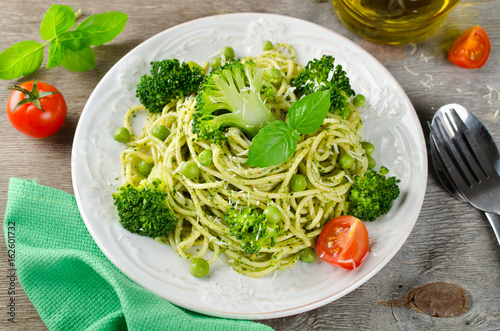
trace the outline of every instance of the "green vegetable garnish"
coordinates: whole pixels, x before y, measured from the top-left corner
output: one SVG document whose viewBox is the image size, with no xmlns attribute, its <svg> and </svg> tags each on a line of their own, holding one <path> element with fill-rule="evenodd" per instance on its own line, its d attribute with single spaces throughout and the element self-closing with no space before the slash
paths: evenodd
<svg viewBox="0 0 500 331">
<path fill-rule="evenodd" d="M 119 142 L 125 143 L 125 142 L 129 141 L 130 137 L 130 133 L 128 129 L 125 127 L 118 127 L 114 132 L 114 139 Z"/>
<path fill-rule="evenodd" d="M 90 16 L 76 27 L 74 31 L 69 31 L 75 24 L 79 12 L 75 13 L 70 6 L 53 4 L 47 11 L 41 22 L 40 31 L 41 38 L 47 41 L 43 44 L 36 41 L 23 41 L 15 44 L 0 53 L 0 79 L 9 80 L 31 74 L 38 70 L 43 62 L 45 46 L 50 44 L 46 68 L 49 69 L 60 65 L 71 71 L 79 72 L 89 70 L 95 67 L 95 55 L 91 46 L 103 44 L 112 40 L 122 31 L 126 24 L 128 16 L 120 12 L 109 12 Z"/>
<path fill-rule="evenodd" d="M 224 129 L 228 127 L 235 127 L 241 130 L 250 137 L 255 136 L 261 128 L 276 120 L 274 114 L 265 104 L 261 96 L 262 88 L 272 84 L 263 77 L 263 70 L 259 69 L 253 61 L 243 62 L 233 59 L 214 69 L 208 74 L 200 85 L 196 99 L 195 111 L 193 115 L 192 131 L 197 134 L 198 138 L 207 140 L 222 145 L 226 140 Z"/>
<path fill-rule="evenodd" d="M 276 68 L 274 68 L 267 70 L 265 73 L 270 82 L 274 84 L 278 84 L 281 81 L 282 77 L 282 73 L 280 69 Z"/>
<path fill-rule="evenodd" d="M 273 122 L 261 129 L 254 138 L 251 145 L 247 162 L 248 166 L 259 167 L 266 167 L 280 164 L 287 161 L 291 157 L 295 151 L 301 134 L 309 134 L 314 132 L 319 128 L 327 114 L 330 106 L 330 91 L 318 91 L 307 96 L 293 103 L 289 110 L 287 117 L 287 123 L 280 121 Z"/>
<path fill-rule="evenodd" d="M 157 138 L 162 141 L 165 141 L 168 136 L 170 135 L 170 131 L 166 126 L 162 125 L 156 125 L 152 130 L 152 134 Z"/>
<path fill-rule="evenodd" d="M 352 101 L 354 106 L 358 108 L 363 106 L 364 105 L 366 100 L 364 95 L 360 94 L 359 94 L 355 96 Z"/>
<path fill-rule="evenodd" d="M 349 98 L 356 93 L 351 87 L 350 81 L 341 65 L 334 65 L 335 58 L 330 55 L 324 55 L 319 59 L 314 59 L 308 62 L 304 69 L 291 81 L 291 85 L 295 87 L 300 96 L 306 96 L 314 92 L 330 90 L 330 113 L 338 115 L 345 119 L 351 114 Z"/>
<path fill-rule="evenodd" d="M 198 160 L 201 165 L 205 166 L 209 166 L 213 165 L 213 152 L 211 149 L 207 149 L 203 151 L 198 155 Z"/>
<path fill-rule="evenodd" d="M 342 169 L 346 170 L 351 168 L 354 164 L 354 158 L 350 155 L 346 154 L 342 154 L 339 159 L 339 163 Z"/>
<path fill-rule="evenodd" d="M 312 247 L 308 247 L 299 252 L 299 256 L 302 262 L 308 263 L 312 263 L 316 261 L 317 255 L 315 251 Z"/>
<path fill-rule="evenodd" d="M 307 187 L 307 177 L 301 174 L 295 174 L 291 177 L 289 185 L 292 191 L 299 192 L 305 190 Z"/>
<path fill-rule="evenodd" d="M 268 51 L 273 49 L 274 47 L 271 41 L 267 40 L 265 42 L 264 40 L 262 47 L 263 47 L 263 51 Z"/>
<path fill-rule="evenodd" d="M 200 170 L 198 166 L 195 161 L 192 160 L 184 162 L 181 166 L 180 171 L 185 177 L 189 179 L 193 179 L 198 177 L 200 173 Z"/>
<path fill-rule="evenodd" d="M 372 155 L 375 149 L 375 147 L 372 143 L 364 141 L 362 143 L 362 147 L 367 155 Z"/>
<path fill-rule="evenodd" d="M 234 58 L 235 56 L 234 50 L 232 47 L 226 46 L 227 47 L 223 47 L 220 51 L 220 55 L 222 58 L 223 56 L 226 61 Z"/>
<path fill-rule="evenodd" d="M 222 60 L 220 56 L 217 56 L 210 60 L 210 65 L 212 68 L 216 68 L 221 66 L 221 64 Z"/>
<path fill-rule="evenodd" d="M 149 176 L 153 168 L 154 164 L 143 160 L 141 160 L 138 164 L 137 168 L 139 173 L 145 176 Z"/>
<path fill-rule="evenodd" d="M 201 258 L 196 258 L 194 259 L 193 259 L 190 265 L 190 273 L 195 277 L 203 277 L 207 275 L 209 271 L 210 267 L 207 261 Z"/>
<path fill-rule="evenodd" d="M 281 211 L 275 206 L 269 206 L 264 209 L 263 213 L 266 218 L 267 221 L 271 224 L 275 224 L 279 222 L 281 220 L 282 216 Z"/>
<path fill-rule="evenodd" d="M 257 210 L 247 207 L 241 210 L 237 210 L 233 207 L 226 212 L 224 218 L 224 222 L 229 226 L 230 232 L 236 239 L 241 240 L 241 247 L 246 255 L 258 253 L 263 245 L 273 247 L 280 230 L 275 225 L 268 221 L 265 215 L 258 212 Z"/>
<path fill-rule="evenodd" d="M 203 71 L 200 67 L 194 66 L 190 67 L 188 63 L 180 61 L 176 59 L 166 59 L 159 61 L 153 61 L 150 73 L 141 77 L 136 89 L 136 95 L 147 110 L 152 113 L 161 113 L 166 105 L 170 102 L 188 96 L 196 90 L 204 77 Z"/>
<path fill-rule="evenodd" d="M 375 170 L 370 170 L 361 175 L 353 177 L 354 182 L 347 200 L 349 204 L 349 209 L 348 214 L 357 218 L 363 221 L 373 221 L 380 216 L 387 213 L 391 207 L 392 201 L 396 199 L 400 194 L 400 190 L 397 184 L 401 181 L 395 177 L 386 177 L 389 171 L 387 167 L 381 166 L 379 173 Z"/>
<path fill-rule="evenodd" d="M 167 194 L 164 190 L 164 184 L 162 178 L 153 178 L 143 181 L 140 185 L 136 187 L 129 183 L 122 185 L 113 195 L 114 203 L 117 209 L 121 225 L 127 230 L 133 233 L 153 238 L 160 237 L 164 237 L 174 230 L 177 224 L 177 220 L 174 212 L 167 201 Z"/>
<path fill-rule="evenodd" d="M 376 164 L 376 160 L 371 156 L 369 155 L 367 156 L 369 163 L 368 168 L 371 169 L 375 168 Z"/>
</svg>

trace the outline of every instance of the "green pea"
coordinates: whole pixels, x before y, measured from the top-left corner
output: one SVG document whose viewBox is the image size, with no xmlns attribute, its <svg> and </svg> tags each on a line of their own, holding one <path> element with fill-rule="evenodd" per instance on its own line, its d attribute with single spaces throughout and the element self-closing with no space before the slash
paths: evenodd
<svg viewBox="0 0 500 331">
<path fill-rule="evenodd" d="M 271 41 L 267 40 L 263 42 L 263 50 L 266 51 L 272 50 L 274 47 Z"/>
<path fill-rule="evenodd" d="M 357 94 L 353 99 L 353 105 L 358 108 L 364 105 L 365 103 L 365 96 L 361 94 Z"/>
<path fill-rule="evenodd" d="M 154 165 L 153 163 L 147 162 L 143 160 L 141 160 L 138 164 L 138 169 L 139 173 L 145 176 L 148 176 L 151 172 Z"/>
<path fill-rule="evenodd" d="M 209 166 L 213 165 L 213 152 L 211 149 L 207 149 L 203 151 L 198 155 L 198 160 L 201 165 L 205 166 Z"/>
<path fill-rule="evenodd" d="M 297 192 L 305 190 L 307 186 L 307 180 L 305 176 L 301 174 L 294 174 L 291 178 L 290 183 L 289 185 L 292 190 Z"/>
<path fill-rule="evenodd" d="M 367 155 L 372 155 L 375 149 L 375 147 L 372 143 L 364 141 L 363 143 L 362 141 L 362 147 Z"/>
<path fill-rule="evenodd" d="M 216 58 L 212 58 L 210 62 L 210 66 L 213 68 L 217 68 L 217 67 L 221 66 L 221 57 L 214 57 Z"/>
<path fill-rule="evenodd" d="M 276 68 L 272 68 L 266 72 L 269 79 L 273 84 L 277 84 L 281 81 L 282 75 L 281 71 L 280 70 Z"/>
<path fill-rule="evenodd" d="M 188 64 L 188 65 L 192 71 L 194 68 L 198 68 L 202 73 L 204 70 L 202 66 L 201 66 L 197 63 L 193 61 L 189 61 Z"/>
<path fill-rule="evenodd" d="M 198 177 L 200 173 L 200 170 L 198 166 L 195 161 L 191 160 L 192 161 L 187 161 L 182 164 L 180 171 L 185 177 L 189 179 L 193 179 Z"/>
<path fill-rule="evenodd" d="M 264 209 L 263 213 L 269 223 L 274 224 L 278 223 L 281 219 L 282 215 L 280 209 L 275 206 L 269 206 Z"/>
<path fill-rule="evenodd" d="M 233 59 L 235 55 L 234 50 L 232 47 L 226 46 L 227 47 L 223 47 L 220 51 L 220 56 L 224 58 L 227 60 Z"/>
<path fill-rule="evenodd" d="M 350 155 L 346 154 L 342 154 L 339 159 L 339 163 L 342 169 L 346 170 L 351 168 L 354 164 L 354 158 Z"/>
<path fill-rule="evenodd" d="M 368 155 L 368 159 L 369 163 L 368 168 L 371 169 L 375 168 L 376 164 L 376 161 L 372 156 Z"/>
<path fill-rule="evenodd" d="M 152 132 L 153 136 L 154 136 L 162 141 L 165 141 L 168 136 L 170 135 L 170 131 L 166 126 L 162 125 L 156 125 L 152 130 Z"/>
<path fill-rule="evenodd" d="M 129 141 L 130 137 L 130 133 L 128 129 L 125 127 L 118 127 L 114 132 L 114 139 L 119 142 L 125 143 L 125 142 Z"/>
<path fill-rule="evenodd" d="M 299 253 L 299 256 L 302 262 L 308 263 L 312 263 L 316 261 L 317 255 L 315 251 L 312 247 L 308 247 L 304 249 Z"/>
<path fill-rule="evenodd" d="M 190 273 L 195 277 L 203 277 L 207 275 L 210 269 L 210 267 L 207 261 L 201 258 L 196 258 L 194 259 L 193 259 L 190 265 Z"/>
</svg>

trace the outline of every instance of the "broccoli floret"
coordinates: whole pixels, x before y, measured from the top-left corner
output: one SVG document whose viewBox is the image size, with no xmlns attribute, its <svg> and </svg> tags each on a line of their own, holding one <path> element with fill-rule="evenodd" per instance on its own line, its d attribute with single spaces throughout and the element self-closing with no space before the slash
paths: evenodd
<svg viewBox="0 0 500 331">
<path fill-rule="evenodd" d="M 304 69 L 291 81 L 291 85 L 295 87 L 299 95 L 305 96 L 317 91 L 329 90 L 331 104 L 329 112 L 340 116 L 345 119 L 349 116 L 351 112 L 349 98 L 356 93 L 351 87 L 349 79 L 346 74 L 341 65 L 334 65 L 335 58 L 330 55 L 324 55 L 319 59 L 314 59 L 308 62 Z"/>
<path fill-rule="evenodd" d="M 250 60 L 245 62 L 233 59 L 214 69 L 207 75 L 201 84 L 198 91 L 192 125 L 193 131 L 198 137 L 221 145 L 226 138 L 223 131 L 223 127 L 237 127 L 251 138 L 256 135 L 261 128 L 276 119 L 271 110 L 266 107 L 261 95 L 262 91 L 269 92 L 265 87 L 270 84 L 263 76 L 263 71 L 256 66 L 255 62 Z"/>
<path fill-rule="evenodd" d="M 118 211 L 119 219 L 122 226 L 129 232 L 153 238 L 166 236 L 175 229 L 177 222 L 174 212 L 167 201 L 167 193 L 163 190 L 164 185 L 162 179 L 158 178 L 143 180 L 137 187 L 129 183 L 127 183 L 118 188 L 117 192 L 113 192 L 114 203 Z"/>
<path fill-rule="evenodd" d="M 274 246 L 277 235 L 278 236 L 279 232 L 278 228 L 274 225 L 269 224 L 264 215 L 248 207 L 237 211 L 233 206 L 225 213 L 224 221 L 229 227 L 231 235 L 242 241 L 241 246 L 245 254 L 249 255 L 258 253 L 263 245 Z"/>
<path fill-rule="evenodd" d="M 201 67 L 195 65 L 191 68 L 188 63 L 181 63 L 176 59 L 166 59 L 164 60 L 151 62 L 152 68 L 149 75 L 142 75 L 136 89 L 136 95 L 147 110 L 152 113 L 161 113 L 164 107 L 173 100 L 179 99 L 188 96 L 196 90 L 204 77 Z"/>
<path fill-rule="evenodd" d="M 379 173 L 374 170 L 370 170 L 361 175 L 354 176 L 354 182 L 347 200 L 349 204 L 349 214 L 363 221 L 373 221 L 380 216 L 387 213 L 390 210 L 392 201 L 396 199 L 400 194 L 400 190 L 398 186 L 400 180 L 395 177 L 386 177 L 389 171 L 387 168 L 382 166 Z"/>
</svg>

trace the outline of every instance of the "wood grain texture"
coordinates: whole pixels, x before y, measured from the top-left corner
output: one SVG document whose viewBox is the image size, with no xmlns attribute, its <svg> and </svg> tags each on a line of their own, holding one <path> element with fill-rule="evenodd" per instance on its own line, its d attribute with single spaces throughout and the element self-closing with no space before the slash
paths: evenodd
<svg viewBox="0 0 500 331">
<path fill-rule="evenodd" d="M 464 105 L 483 121 L 496 142 L 500 144 L 500 117 L 492 116 L 500 107 L 500 25 L 498 18 L 500 1 L 463 0 L 435 35 L 422 44 L 393 47 L 375 45 L 362 40 L 345 28 L 336 17 L 329 1 L 297 0 L 212 1 L 176 0 L 140 3 L 136 0 L 101 1 L 97 0 L 69 0 L 64 2 L 75 10 L 81 7 L 83 16 L 114 10 L 119 10 L 129 14 L 129 20 L 123 33 L 110 43 L 96 48 L 96 68 L 86 73 L 73 73 L 60 68 L 47 70 L 43 68 L 29 78 L 50 82 L 61 89 L 68 104 L 67 124 L 56 135 L 43 140 L 35 140 L 21 135 L 11 127 L 4 112 L 0 116 L 0 136 L 2 156 L 0 160 L 0 215 L 3 219 L 7 198 L 8 178 L 13 177 L 37 179 L 39 183 L 72 193 L 70 166 L 71 145 L 78 120 L 87 99 L 98 82 L 114 63 L 144 40 L 168 28 L 193 19 L 211 15 L 238 12 L 257 12 L 281 14 L 308 20 L 335 31 L 358 43 L 379 59 L 399 82 L 414 105 L 426 136 L 428 132 L 425 122 L 431 120 L 434 111 L 444 104 L 454 102 Z M 500 248 L 484 215 L 465 204 L 450 197 L 440 185 L 430 163 L 428 185 L 423 207 L 416 225 L 403 247 L 381 271 L 356 290 L 336 301 L 306 313 L 279 319 L 259 321 L 278 330 L 470 330 L 500 330 Z M 436 318 L 408 309 L 378 304 L 406 297 L 412 290 L 422 285 L 434 282 L 444 282 L 458 285 L 464 289 L 468 299 L 468 311 L 461 316 L 450 318 Z M 30 0 L 28 5 L 24 2 L 8 0 L 3 2 L 0 14 L 0 51 L 21 40 L 39 40 L 39 25 L 51 1 Z M 446 51 L 460 32 L 473 25 L 481 25 L 489 34 L 492 44 L 492 55 L 486 66 L 478 70 L 465 70 L 452 65 L 446 59 Z M 0 240 L 0 330 L 42 330 L 46 328 L 17 281 L 16 294 L 16 325 L 7 321 L 6 306 L 10 300 L 6 248 L 3 234 Z M 9 92 L 5 87 L 9 84 L 25 81 L 21 79 L 7 82 L 0 82 L 0 103 L 5 105 Z"/>
</svg>

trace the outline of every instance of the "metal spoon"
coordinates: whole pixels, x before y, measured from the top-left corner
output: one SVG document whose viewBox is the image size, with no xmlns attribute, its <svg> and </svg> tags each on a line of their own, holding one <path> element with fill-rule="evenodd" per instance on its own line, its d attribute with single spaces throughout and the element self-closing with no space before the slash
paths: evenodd
<svg viewBox="0 0 500 331">
<path fill-rule="evenodd" d="M 442 111 L 453 108 L 462 112 L 467 112 L 467 120 L 465 123 L 469 129 L 481 129 L 480 135 L 484 144 L 485 155 L 490 163 L 495 166 L 496 170 L 500 173 L 500 156 L 497 148 L 492 138 L 489 133 L 479 120 L 462 106 L 457 104 L 449 104 L 440 108 L 436 113 L 437 114 Z M 438 177 L 442 184 L 450 194 L 459 200 L 466 202 L 466 201 L 456 187 L 452 179 L 447 172 L 443 171 L 444 168 L 442 160 L 432 139 L 430 139 L 430 152 L 434 167 Z M 497 240 L 500 245 L 500 216 L 495 214 L 486 212 L 485 214 L 489 221 L 492 227 Z"/>
</svg>

